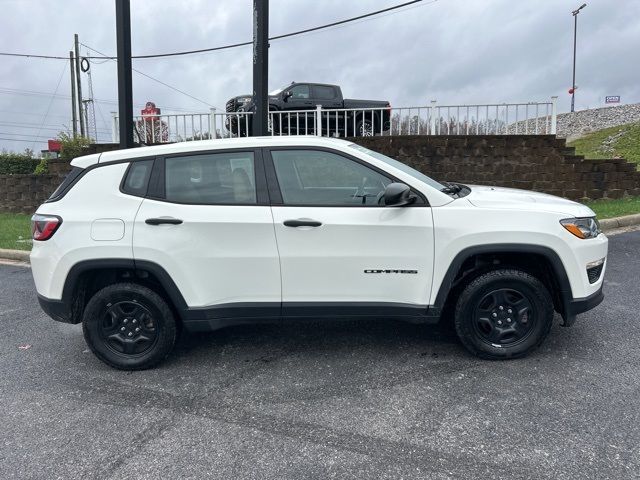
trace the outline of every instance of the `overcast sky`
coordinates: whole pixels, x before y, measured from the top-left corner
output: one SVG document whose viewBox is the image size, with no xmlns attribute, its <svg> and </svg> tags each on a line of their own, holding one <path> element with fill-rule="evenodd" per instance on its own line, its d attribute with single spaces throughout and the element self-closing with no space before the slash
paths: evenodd
<svg viewBox="0 0 640 480">
<path fill-rule="evenodd" d="M 570 99 L 573 22 L 571 12 L 582 0 L 424 0 L 416 5 L 347 25 L 270 42 L 270 90 L 295 80 L 341 84 L 346 97 L 387 100 L 394 106 L 424 106 L 431 99 L 448 104 L 545 101 L 558 94 L 560 112 L 569 110 Z M 640 0 L 590 0 L 579 16 L 576 108 L 602 107 L 605 95 L 621 95 L 623 103 L 640 103 Z M 0 57 L 0 148 L 18 151 L 31 146 L 37 151 L 46 147 L 45 140 L 70 127 L 70 87 L 68 61 Z M 81 42 L 108 55 L 115 55 L 115 0 L 0 0 L 0 51 L 66 56 L 73 45 L 73 34 L 78 32 Z M 198 101 L 133 72 L 134 114 L 147 101 L 154 101 L 163 112 L 182 111 L 206 112 L 211 105 L 222 109 L 228 97 L 252 91 L 251 46 L 174 58 L 134 60 L 134 68 L 192 95 Z M 132 50 L 134 55 L 203 48 L 250 40 L 252 0 L 132 0 Z M 270 0 L 270 35 L 279 35 L 406 2 L 402 0 Z M 91 66 L 99 140 L 110 141 L 110 112 L 117 109 L 116 62 L 106 60 Z M 88 96 L 87 76 L 83 75 L 83 95 Z"/>
</svg>

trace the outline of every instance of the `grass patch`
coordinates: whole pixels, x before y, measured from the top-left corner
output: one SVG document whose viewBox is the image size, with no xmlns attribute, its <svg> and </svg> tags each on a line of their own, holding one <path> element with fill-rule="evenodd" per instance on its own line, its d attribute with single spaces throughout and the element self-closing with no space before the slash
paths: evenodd
<svg viewBox="0 0 640 480">
<path fill-rule="evenodd" d="M 6 249 L 23 250 L 31 250 L 32 245 L 31 240 L 31 227 L 30 223 L 31 215 L 0 213 L 0 248 Z"/>
<path fill-rule="evenodd" d="M 598 200 L 584 203 L 594 211 L 599 219 L 611 218 L 621 216 L 640 213 L 640 197 L 632 197 L 616 200 Z"/>
<path fill-rule="evenodd" d="M 582 155 L 589 159 L 596 159 L 620 157 L 635 163 L 640 167 L 640 122 L 614 127 L 608 128 L 588 134 L 581 138 L 568 143 L 568 145 L 575 148 L 577 154 Z"/>
</svg>

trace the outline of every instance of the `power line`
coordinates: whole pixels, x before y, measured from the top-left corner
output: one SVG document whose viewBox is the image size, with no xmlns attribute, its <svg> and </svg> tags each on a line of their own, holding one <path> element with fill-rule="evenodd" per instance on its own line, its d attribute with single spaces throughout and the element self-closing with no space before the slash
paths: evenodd
<svg viewBox="0 0 640 480">
<path fill-rule="evenodd" d="M 29 143 L 33 141 L 30 139 L 20 139 L 12 138 L 0 137 L 0 140 L 9 141 L 14 141 L 18 142 Z M 36 144 L 34 143 L 41 143 L 37 141 L 32 143 L 32 146 Z M 45 137 L 40 137 L 43 138 L 47 138 Z"/>
<path fill-rule="evenodd" d="M 0 135 L 7 135 L 14 136 L 27 137 L 41 139 L 49 139 L 52 137 L 50 136 L 42 135 L 22 134 L 10 132 L 0 132 Z M 25 141 L 30 141 L 29 139 L 25 139 Z"/>
<path fill-rule="evenodd" d="M 5 87 L 0 87 L 0 94 L 17 95 L 40 97 L 51 97 L 51 94 L 47 92 L 32 91 L 28 90 L 16 89 Z M 94 99 L 94 101 L 105 104 L 116 105 L 119 103 L 115 100 Z M 191 112 L 193 110 L 176 107 L 166 106 L 165 108 L 171 111 Z M 53 96 L 60 100 L 68 100 L 72 97 L 68 95 L 62 94 L 57 94 Z M 144 107 L 144 104 L 135 104 L 136 107 Z"/>
<path fill-rule="evenodd" d="M 43 115 L 42 121 L 38 130 L 37 134 L 39 135 L 44 125 L 49 112 L 51 107 L 53 103 L 54 97 L 57 93 L 64 75 L 68 66 L 65 62 L 64 68 L 62 70 L 54 91 L 51 97 L 44 116 Z M 36 141 L 34 140 L 32 147 L 32 150 L 35 146 Z"/>
<path fill-rule="evenodd" d="M 52 56 L 48 55 L 26 54 L 14 53 L 4 52 L 0 52 L 0 55 L 5 56 L 16 57 L 29 58 L 50 59 L 63 60 L 67 60 L 68 62 L 68 57 Z"/>
<path fill-rule="evenodd" d="M 131 69 L 141 75 L 150 79 L 171 89 L 186 96 L 206 105 L 210 107 L 214 107 L 215 106 L 192 95 L 177 88 L 134 68 Z M 115 61 L 118 61 L 114 58 L 108 57 L 107 55 L 83 43 L 80 43 L 85 47 L 103 56 L 103 58 Z"/>
<path fill-rule="evenodd" d="M 270 41 L 282 39 L 341 25 L 395 10 L 424 1 L 422 0 L 414 0 L 390 7 L 357 16 L 310 28 L 275 36 L 269 38 Z M 253 41 L 247 41 L 215 47 L 166 53 L 141 55 L 135 55 L 130 58 L 135 59 L 141 59 L 160 58 L 204 53 L 234 48 L 242 46 L 251 45 Z M 7 56 L 19 57 L 68 60 L 68 57 L 28 54 L 24 54 L 0 52 L 0 55 Z M 117 57 L 101 54 L 103 57 L 86 57 L 90 59 L 105 59 L 116 60 Z M 433 0 L 424 4 L 425 5 L 436 3 L 439 0 Z M 91 49 L 99 53 L 95 49 Z"/>
<path fill-rule="evenodd" d="M 24 112 L 9 110 L 0 110 L 0 113 L 8 113 L 16 115 L 26 115 L 42 117 L 42 113 Z M 49 114 L 49 117 L 61 117 L 67 119 L 70 117 L 68 115 L 54 114 Z"/>
<path fill-rule="evenodd" d="M 31 126 L 38 127 L 42 124 L 38 123 L 18 122 L 5 121 L 0 121 L 0 125 L 10 126 L 23 127 L 27 127 Z M 50 126 L 53 127 L 58 125 L 56 124 L 45 124 L 46 126 Z"/>
<path fill-rule="evenodd" d="M 28 126 L 20 124 L 10 123 L 0 123 L 0 127 L 9 128 L 13 128 L 23 130 L 36 130 L 41 128 L 41 130 L 54 131 L 58 132 L 62 130 L 67 130 L 68 128 L 67 124 L 62 123 L 59 125 L 46 124 L 46 126 L 40 127 L 38 125 L 32 126 Z M 98 133 L 111 133 L 110 129 L 104 128 L 98 128 Z M 72 122 L 69 120 L 69 125 Z"/>
</svg>

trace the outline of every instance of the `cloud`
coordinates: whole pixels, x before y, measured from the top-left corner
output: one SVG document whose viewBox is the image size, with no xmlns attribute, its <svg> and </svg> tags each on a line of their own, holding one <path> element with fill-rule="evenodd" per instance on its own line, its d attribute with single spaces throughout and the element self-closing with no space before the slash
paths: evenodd
<svg viewBox="0 0 640 480">
<path fill-rule="evenodd" d="M 270 89 L 294 81 L 314 81 L 341 84 L 346 97 L 388 100 L 395 106 L 426 105 L 431 98 L 447 104 L 541 101 L 558 94 L 560 111 L 569 109 L 573 28 L 571 12 L 580 2 L 564 0 L 440 0 L 430 5 L 427 0 L 417 6 L 348 25 L 271 42 L 270 55 Z M 635 59 L 640 41 L 640 3 L 635 0 L 594 0 L 580 13 L 578 30 L 577 107 L 582 108 L 601 106 L 605 95 L 621 95 L 624 102 L 640 102 L 639 66 Z M 205 113 L 211 104 L 221 109 L 230 96 L 252 91 L 251 46 L 206 54 L 165 59 L 135 60 L 133 67 L 203 101 L 191 98 L 134 72 L 134 101 L 138 106 L 151 99 L 166 113 L 176 109 Z M 2 1 L 3 14 L 0 24 L 0 42 L 6 51 L 67 55 L 76 32 L 83 43 L 110 55 L 116 53 L 114 0 Z M 136 54 L 192 49 L 251 40 L 251 0 L 159 2 L 148 0 L 132 0 L 132 51 Z M 0 140 L 0 148 L 20 150 L 35 143 L 36 149 L 44 148 L 44 138 L 21 137 L 16 134 L 54 136 L 57 129 L 67 128 L 70 120 L 70 88 L 67 68 L 57 95 L 51 101 L 64 61 L 0 58 L 0 137 L 30 139 L 28 142 Z M 358 1 L 330 0 L 270 0 L 270 32 L 275 35 L 322 24 L 398 4 L 401 0 Z M 116 110 L 117 84 L 115 61 L 105 61 L 91 65 L 93 85 L 100 140 L 110 141 L 110 111 Z M 87 76 L 83 77 L 83 93 L 88 94 Z M 42 121 L 50 102 L 50 114 Z"/>
</svg>

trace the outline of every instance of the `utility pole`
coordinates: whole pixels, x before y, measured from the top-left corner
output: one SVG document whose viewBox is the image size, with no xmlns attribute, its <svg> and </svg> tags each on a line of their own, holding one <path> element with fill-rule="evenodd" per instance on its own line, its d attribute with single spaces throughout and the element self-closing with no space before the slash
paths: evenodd
<svg viewBox="0 0 640 480">
<path fill-rule="evenodd" d="M 75 61 L 75 72 L 77 88 L 77 101 L 79 117 L 80 128 L 80 132 L 81 136 L 85 136 L 85 130 L 83 118 L 84 118 L 83 112 L 82 95 L 81 83 L 80 68 L 80 62 L 79 41 L 78 34 L 74 34 L 74 39 Z"/>
<path fill-rule="evenodd" d="M 116 34 L 117 38 L 118 90 L 119 122 L 119 130 L 120 148 L 134 148 L 133 133 L 134 128 L 133 121 L 132 71 L 131 52 L 130 2 L 130 0 L 116 0 Z"/>
<path fill-rule="evenodd" d="M 268 135 L 268 51 L 269 45 L 268 40 L 269 4 L 269 0 L 253 0 L 253 95 L 255 106 L 255 111 L 253 117 L 252 124 L 253 136 L 259 136 Z"/>
<path fill-rule="evenodd" d="M 72 125 L 73 137 L 76 138 L 77 136 L 77 126 L 76 100 L 76 92 L 74 74 L 74 60 L 73 51 L 69 52 L 70 69 L 71 91 L 71 99 L 72 121 Z"/>
<path fill-rule="evenodd" d="M 576 56 L 577 34 L 577 19 L 579 12 L 588 4 L 584 3 L 577 9 L 572 12 L 572 14 L 574 17 L 574 32 L 573 55 L 573 70 L 572 81 L 571 96 L 572 94 L 571 103 L 571 112 L 574 113 L 576 83 L 575 81 L 576 71 Z"/>
</svg>

